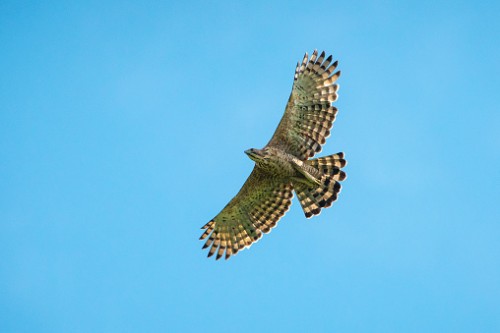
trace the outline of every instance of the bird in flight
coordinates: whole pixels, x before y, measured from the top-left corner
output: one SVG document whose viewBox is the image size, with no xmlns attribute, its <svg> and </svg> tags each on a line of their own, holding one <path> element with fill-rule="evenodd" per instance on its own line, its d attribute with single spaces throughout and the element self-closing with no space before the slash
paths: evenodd
<svg viewBox="0 0 500 333">
<path fill-rule="evenodd" d="M 216 253 L 217 260 L 225 255 L 226 259 L 249 247 L 272 229 L 289 208 L 295 191 L 306 218 L 320 214 L 322 208 L 329 207 L 336 200 L 341 189 L 341 183 L 347 176 L 341 169 L 347 164 L 342 152 L 328 156 L 310 159 L 320 151 L 328 136 L 338 110 L 332 104 L 337 98 L 339 71 L 334 72 L 338 65 L 338 61 L 332 62 L 332 56 L 325 57 L 325 51 L 320 54 L 315 50 L 309 58 L 307 52 L 302 61 L 297 63 L 292 90 L 282 118 L 272 138 L 263 149 L 249 149 L 244 152 L 255 162 L 254 169 L 239 192 L 224 208 L 220 213 L 201 228 L 205 230 L 199 240 L 207 239 L 202 248 L 209 248 L 208 258 Z"/>
</svg>

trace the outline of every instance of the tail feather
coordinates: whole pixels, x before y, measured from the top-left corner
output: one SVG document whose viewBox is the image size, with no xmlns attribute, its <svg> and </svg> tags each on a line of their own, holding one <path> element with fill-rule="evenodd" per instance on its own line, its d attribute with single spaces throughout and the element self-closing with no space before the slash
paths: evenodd
<svg viewBox="0 0 500 333">
<path fill-rule="evenodd" d="M 340 181 L 346 180 L 346 173 L 340 169 L 346 165 L 343 153 L 338 153 L 336 154 L 307 161 L 306 163 L 312 166 L 322 173 L 320 185 L 314 184 L 309 184 L 301 182 L 294 183 L 294 187 L 306 217 L 309 218 L 314 215 L 320 214 L 322 208 L 330 207 L 337 198 L 341 190 L 341 186 Z"/>
<path fill-rule="evenodd" d="M 344 154 L 345 153 L 342 152 L 328 156 L 318 158 L 307 161 L 306 163 L 313 166 L 321 171 L 324 171 L 326 174 L 330 171 L 332 167 L 335 167 L 339 169 L 343 168 L 347 163 L 345 159 L 344 158 Z M 321 170 L 324 169 L 326 170 Z"/>
</svg>

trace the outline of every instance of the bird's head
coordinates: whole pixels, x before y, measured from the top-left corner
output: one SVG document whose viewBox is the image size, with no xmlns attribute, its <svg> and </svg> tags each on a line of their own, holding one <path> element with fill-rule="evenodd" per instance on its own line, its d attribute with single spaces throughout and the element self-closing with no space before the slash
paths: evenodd
<svg viewBox="0 0 500 333">
<path fill-rule="evenodd" d="M 270 156 L 268 148 L 260 149 L 252 148 L 245 151 L 245 152 L 249 157 L 251 159 L 257 163 L 261 164 L 265 164 L 269 160 L 269 156 Z"/>
</svg>

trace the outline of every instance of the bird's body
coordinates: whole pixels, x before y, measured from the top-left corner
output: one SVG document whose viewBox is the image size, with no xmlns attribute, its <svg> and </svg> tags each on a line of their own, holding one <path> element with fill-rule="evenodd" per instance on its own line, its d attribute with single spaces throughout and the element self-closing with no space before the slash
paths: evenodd
<svg viewBox="0 0 500 333">
<path fill-rule="evenodd" d="M 267 147 L 261 150 L 253 149 L 245 151 L 256 163 L 256 167 L 260 169 L 270 177 L 281 178 L 287 181 L 292 182 L 304 183 L 309 185 L 320 184 L 323 173 L 314 167 L 291 154 L 285 152 L 278 148 Z"/>
<path fill-rule="evenodd" d="M 267 147 L 261 150 L 255 149 L 250 149 L 245 152 L 250 158 L 256 162 L 256 166 L 275 177 L 282 178 L 287 178 L 298 177 L 300 173 L 297 168 L 303 165 L 302 161 L 292 155 L 285 152 L 278 148 Z"/>
<path fill-rule="evenodd" d="M 321 158 L 309 159 L 320 150 L 330 133 L 330 129 L 336 116 L 337 109 L 330 104 L 336 100 L 338 87 L 336 82 L 341 72 L 334 72 L 338 62 L 331 63 L 332 55 L 325 60 L 324 51 L 319 57 L 315 50 L 309 59 L 307 52 L 302 62 L 297 65 L 294 78 L 294 85 L 283 117 L 269 143 L 262 149 L 250 149 L 244 152 L 255 162 L 255 168 L 239 192 L 216 217 L 201 228 L 206 230 L 199 239 L 208 238 L 203 248 L 210 247 L 208 257 L 216 253 L 217 260 L 225 254 L 226 259 L 243 249 L 250 246 L 261 237 L 263 233 L 268 233 L 289 208 L 294 190 L 307 218 L 319 214 L 322 208 L 328 207 L 336 200 L 341 188 L 340 182 L 346 178 L 346 174 L 341 170 L 346 164 L 343 152 Z"/>
</svg>

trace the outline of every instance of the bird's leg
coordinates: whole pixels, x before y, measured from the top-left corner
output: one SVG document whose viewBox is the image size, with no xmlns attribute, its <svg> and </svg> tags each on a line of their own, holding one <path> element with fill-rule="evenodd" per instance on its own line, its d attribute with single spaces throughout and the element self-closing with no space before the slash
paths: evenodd
<svg viewBox="0 0 500 333">
<path fill-rule="evenodd" d="M 317 185 L 321 185 L 321 175 L 319 175 L 319 171 L 311 167 L 304 164 L 302 167 L 296 167 L 297 172 L 298 170 L 299 175 L 292 177 L 292 180 L 298 182 L 303 183 L 307 185 L 315 184 Z"/>
</svg>

